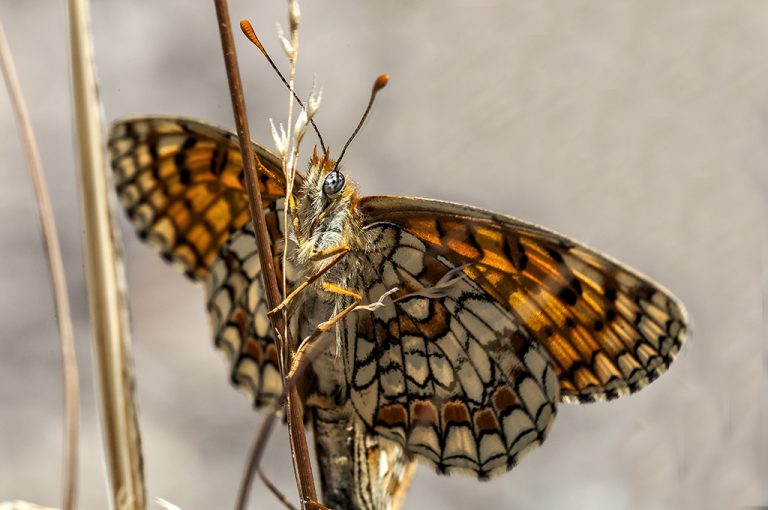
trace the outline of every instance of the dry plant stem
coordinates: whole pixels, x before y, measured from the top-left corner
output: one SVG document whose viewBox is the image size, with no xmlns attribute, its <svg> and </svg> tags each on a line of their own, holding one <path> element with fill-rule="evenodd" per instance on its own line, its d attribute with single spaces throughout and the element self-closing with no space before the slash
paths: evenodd
<svg viewBox="0 0 768 510">
<path fill-rule="evenodd" d="M 16 116 L 27 158 L 34 188 L 45 248 L 47 253 L 61 344 L 64 382 L 65 414 L 65 438 L 63 472 L 63 510 L 71 510 L 76 507 L 77 488 L 78 456 L 79 388 L 77 363 L 70 307 L 63 264 L 56 226 L 47 186 L 37 145 L 17 74 L 3 26 L 0 21 L 0 62 Z"/>
<path fill-rule="evenodd" d="M 134 384 L 124 285 L 125 279 L 119 251 L 119 239 L 109 200 L 111 189 L 106 171 L 103 126 L 93 63 L 88 5 L 86 0 L 69 0 L 68 6 L 74 100 L 80 170 L 84 231 L 84 250 L 94 355 L 100 390 L 101 415 L 111 493 L 111 507 L 117 509 L 144 509 L 146 505 L 142 468 L 141 447 L 134 393 Z"/>
<path fill-rule="evenodd" d="M 296 510 L 296 506 L 295 508 L 286 497 L 269 479 L 266 475 L 261 468 L 257 468 L 258 473 L 260 478 L 264 484 L 276 497 L 288 510 Z"/>
<path fill-rule="evenodd" d="M 251 145 L 241 81 L 231 28 L 231 23 L 226 0 L 214 0 L 221 39 L 223 53 L 243 163 L 251 213 L 257 240 L 258 249 L 264 283 L 270 309 L 276 307 L 281 301 L 272 257 L 270 244 L 256 172 L 256 158 Z M 294 467 L 300 499 L 302 506 L 306 506 L 306 501 L 317 501 L 317 497 L 303 423 L 303 414 L 297 389 L 293 388 L 289 393 L 287 401 L 287 413 L 291 447 Z M 238 495 L 237 508 L 244 510 L 253 476 L 251 470 L 243 481 Z M 283 318 L 279 313 L 270 318 L 273 328 L 280 333 L 286 330 Z M 283 345 L 283 351 L 287 350 L 287 345 Z M 278 340 L 285 342 L 284 337 Z"/>
<path fill-rule="evenodd" d="M 295 0 L 288 0 L 291 42 L 291 50 L 289 54 L 289 78 L 288 87 L 289 91 L 287 124 L 289 135 L 289 142 L 286 148 L 291 147 L 290 138 L 295 136 L 293 128 L 293 117 L 296 64 L 298 53 L 298 19 L 294 19 L 291 12 L 295 6 Z M 298 151 L 298 141 L 294 137 L 293 151 L 289 154 L 288 149 L 284 152 L 282 160 L 283 168 L 286 174 L 287 184 L 286 197 L 292 196 Z M 283 262 L 283 268 L 287 267 L 288 239 L 286 235 L 284 239 Z M 287 298 L 287 271 L 283 271 L 283 299 Z M 288 215 L 289 203 L 286 199 L 284 210 L 284 224 L 288 225 Z M 286 327 L 284 332 L 286 340 L 288 336 L 287 326 L 288 320 L 287 314 L 284 310 L 283 316 Z M 285 356 L 286 365 L 290 364 L 290 356 Z"/>
</svg>

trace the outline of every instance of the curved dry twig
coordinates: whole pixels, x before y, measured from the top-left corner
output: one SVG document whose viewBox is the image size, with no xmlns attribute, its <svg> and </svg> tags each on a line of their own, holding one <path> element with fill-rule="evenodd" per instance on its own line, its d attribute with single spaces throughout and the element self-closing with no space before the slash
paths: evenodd
<svg viewBox="0 0 768 510">
<path fill-rule="evenodd" d="M 61 344 L 64 384 L 65 412 L 65 439 L 63 477 L 63 510 L 71 510 L 76 507 L 77 487 L 79 401 L 78 367 L 76 357 L 72 320 L 60 245 L 55 220 L 39 153 L 21 88 L 3 26 L 0 21 L 0 62 L 16 116 L 18 126 L 27 158 L 36 198 L 44 244 L 46 250 L 53 292 Z"/>
</svg>

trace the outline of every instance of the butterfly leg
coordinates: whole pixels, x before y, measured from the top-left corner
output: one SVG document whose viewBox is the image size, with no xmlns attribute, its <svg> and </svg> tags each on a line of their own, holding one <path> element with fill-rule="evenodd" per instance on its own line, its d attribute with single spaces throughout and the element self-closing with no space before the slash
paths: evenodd
<svg viewBox="0 0 768 510">
<path fill-rule="evenodd" d="M 362 298 L 360 293 L 325 282 L 322 287 L 326 292 L 352 298 L 352 303 L 328 320 L 319 324 L 313 333 L 302 341 L 294 356 L 286 381 L 285 386 L 289 391 L 308 366 L 328 348 L 335 339 L 332 335 L 322 336 L 329 331 L 341 320 L 358 306 Z"/>
<path fill-rule="evenodd" d="M 346 245 L 340 247 L 319 251 L 312 255 L 312 261 L 320 261 L 336 256 L 327 265 L 315 274 L 308 278 L 294 289 L 278 306 L 268 312 L 268 315 L 271 316 L 281 311 L 292 302 L 300 292 L 316 281 L 345 257 L 350 250 Z"/>
</svg>

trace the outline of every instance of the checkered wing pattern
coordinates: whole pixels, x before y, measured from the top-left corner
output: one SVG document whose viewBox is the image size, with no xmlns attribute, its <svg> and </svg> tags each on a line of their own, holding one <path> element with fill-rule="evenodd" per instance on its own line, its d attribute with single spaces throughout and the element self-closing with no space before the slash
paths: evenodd
<svg viewBox="0 0 768 510">
<path fill-rule="evenodd" d="M 558 234 L 513 218 L 466 206 L 423 199 L 396 197 L 365 197 L 360 205 L 369 223 L 384 222 L 392 223 L 412 234 L 436 253 L 455 266 L 468 264 L 463 272 L 495 303 L 514 317 L 514 322 L 522 325 L 547 352 L 559 379 L 561 401 L 582 402 L 610 399 L 637 391 L 663 373 L 673 361 L 685 338 L 687 317 L 683 306 L 666 290 L 646 277 L 587 247 Z"/>
<path fill-rule="evenodd" d="M 279 371 L 278 353 L 267 314 L 269 309 L 261 275 L 261 268 L 253 226 L 249 225 L 237 231 L 222 245 L 205 280 L 208 313 L 216 347 L 224 357 L 230 370 L 231 382 L 251 398 L 256 408 L 274 404 L 282 390 L 282 382 Z M 272 240 L 279 240 L 282 236 L 279 222 L 282 218 L 282 199 L 268 206 L 265 213 Z M 280 253 L 277 242 L 272 253 Z M 279 261 L 275 260 L 275 267 L 280 268 Z"/>
<path fill-rule="evenodd" d="M 137 117 L 120 120 L 112 125 L 109 136 L 109 145 L 118 196 L 138 235 L 154 247 L 166 259 L 180 266 L 191 279 L 200 280 L 206 276 L 216 254 L 229 235 L 250 221 L 247 196 L 243 179 L 243 171 L 237 136 L 223 129 L 197 121 L 176 117 Z M 268 206 L 285 193 L 285 185 L 279 159 L 264 148 L 254 144 L 255 151 L 262 163 L 258 177 L 264 205 Z"/>
<path fill-rule="evenodd" d="M 366 234 L 372 236 L 368 251 L 359 262 L 370 270 L 362 273 L 355 287 L 363 290 L 364 298 L 374 303 L 386 291 L 398 286 L 396 302 L 370 313 L 361 311 L 346 321 L 340 333 L 345 372 L 352 405 L 360 418 L 376 433 L 401 445 L 406 452 L 425 461 L 442 473 L 462 471 L 484 478 L 507 471 L 526 453 L 543 442 L 555 416 L 560 385 L 547 351 L 533 339 L 512 313 L 430 246 L 398 226 L 381 224 L 367 228 Z"/>
</svg>

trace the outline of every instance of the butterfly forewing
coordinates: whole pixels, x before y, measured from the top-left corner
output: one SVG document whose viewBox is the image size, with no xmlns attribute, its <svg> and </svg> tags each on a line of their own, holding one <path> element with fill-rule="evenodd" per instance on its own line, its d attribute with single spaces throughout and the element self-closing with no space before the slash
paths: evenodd
<svg viewBox="0 0 768 510">
<path fill-rule="evenodd" d="M 366 197 L 360 202 L 369 223 L 388 222 L 405 229 L 455 265 L 469 264 L 464 270 L 469 278 L 515 316 L 547 351 L 556 369 L 561 385 L 560 399 L 570 402 L 600 400 L 628 394 L 644 386 L 664 372 L 676 355 L 685 337 L 686 317 L 684 308 L 669 292 L 647 278 L 584 246 L 551 231 L 508 217 L 466 206 L 423 199 L 396 197 Z"/>
<path fill-rule="evenodd" d="M 193 279 L 204 278 L 218 250 L 230 234 L 250 221 L 237 136 L 223 129 L 197 121 L 175 117 L 141 117 L 124 119 L 113 124 L 110 132 L 109 145 L 118 195 L 139 236 L 155 247 L 163 257 L 177 264 Z M 279 160 L 264 148 L 253 144 L 262 165 L 259 170 L 259 182 L 265 206 L 269 205 L 286 192 Z"/>
</svg>

